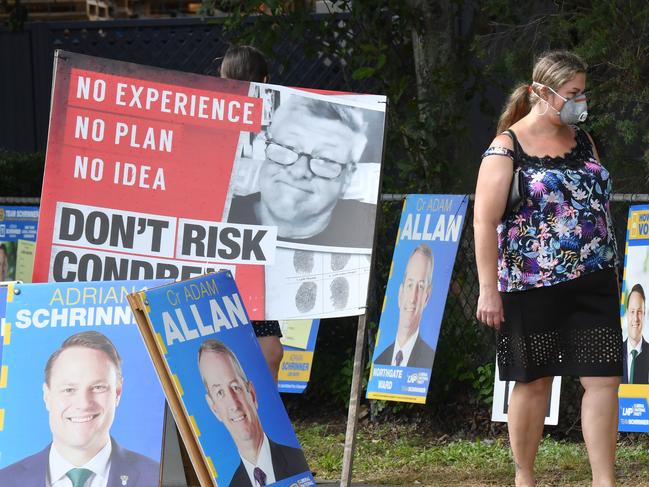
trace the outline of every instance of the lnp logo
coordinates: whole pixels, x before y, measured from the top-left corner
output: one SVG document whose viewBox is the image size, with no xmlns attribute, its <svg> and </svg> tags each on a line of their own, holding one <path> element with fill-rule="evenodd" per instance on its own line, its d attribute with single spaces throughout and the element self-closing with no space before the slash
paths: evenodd
<svg viewBox="0 0 649 487">
<path fill-rule="evenodd" d="M 417 384 L 421 385 L 422 384 L 426 383 L 429 379 L 428 373 L 426 372 L 420 372 L 419 371 L 418 376 Z"/>
<path fill-rule="evenodd" d="M 429 380 L 429 377 L 427 372 L 413 372 L 408 375 L 407 379 L 407 383 L 410 384 L 416 384 L 421 385 L 425 383 Z"/>
<path fill-rule="evenodd" d="M 120 477 L 122 487 L 123 486 L 127 486 L 128 480 L 128 475 L 121 475 Z"/>
<path fill-rule="evenodd" d="M 646 411 L 645 405 L 641 403 L 635 403 L 630 407 L 622 407 L 622 416 L 642 416 Z"/>
</svg>

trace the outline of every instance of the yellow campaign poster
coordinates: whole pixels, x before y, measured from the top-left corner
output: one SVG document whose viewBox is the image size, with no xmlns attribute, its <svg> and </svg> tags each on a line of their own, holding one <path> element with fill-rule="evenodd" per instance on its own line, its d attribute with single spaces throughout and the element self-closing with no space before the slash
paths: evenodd
<svg viewBox="0 0 649 487">
<path fill-rule="evenodd" d="M 312 325 L 312 320 L 282 320 L 280 323 L 282 334 L 281 343 L 286 346 L 302 349 L 306 349 L 307 347 Z"/>
<path fill-rule="evenodd" d="M 34 241 L 22 240 L 18 240 L 17 244 L 16 261 L 15 279 L 24 282 L 31 282 L 34 264 L 35 248 L 36 246 Z"/>
<path fill-rule="evenodd" d="M 39 208 L 35 206 L 0 206 L 0 281 L 8 281 L 19 280 L 31 283 L 34 257 L 34 251 L 39 213 Z"/>
<path fill-rule="evenodd" d="M 278 388 L 280 392 L 289 393 L 302 393 L 307 387 L 311 372 L 320 320 L 282 320 L 280 324 L 283 337 L 281 341 L 284 347 L 284 354 L 278 376 Z"/>
</svg>

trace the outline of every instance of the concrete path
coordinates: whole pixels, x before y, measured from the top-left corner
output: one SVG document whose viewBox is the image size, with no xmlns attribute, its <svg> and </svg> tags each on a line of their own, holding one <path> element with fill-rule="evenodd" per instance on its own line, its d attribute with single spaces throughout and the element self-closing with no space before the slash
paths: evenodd
<svg viewBox="0 0 649 487">
<path fill-rule="evenodd" d="M 318 487 L 339 487 L 340 481 L 316 479 L 316 483 Z M 394 487 L 396 486 L 391 486 L 384 484 L 380 485 L 376 484 L 358 483 L 352 483 L 352 487 Z"/>
</svg>

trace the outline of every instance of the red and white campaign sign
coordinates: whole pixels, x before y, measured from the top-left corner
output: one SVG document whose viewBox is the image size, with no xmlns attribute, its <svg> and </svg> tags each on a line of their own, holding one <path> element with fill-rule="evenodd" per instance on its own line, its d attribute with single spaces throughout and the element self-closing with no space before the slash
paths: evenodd
<svg viewBox="0 0 649 487">
<path fill-rule="evenodd" d="M 376 96 L 321 94 L 271 85 L 241 82 L 153 68 L 59 51 L 55 57 L 53 96 L 33 282 L 54 282 L 163 278 L 183 279 L 220 269 L 231 269 L 252 319 L 285 319 L 360 314 L 365 305 L 379 181 L 385 112 L 385 98 Z"/>
</svg>

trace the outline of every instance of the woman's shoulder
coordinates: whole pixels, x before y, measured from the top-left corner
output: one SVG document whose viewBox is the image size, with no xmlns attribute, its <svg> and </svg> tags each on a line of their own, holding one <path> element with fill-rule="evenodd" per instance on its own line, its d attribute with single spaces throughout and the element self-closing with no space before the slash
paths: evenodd
<svg viewBox="0 0 649 487">
<path fill-rule="evenodd" d="M 481 160 L 490 159 L 493 155 L 496 158 L 505 157 L 514 160 L 515 158 L 515 154 L 514 143 L 511 137 L 503 133 L 496 136 L 482 155 Z"/>
<path fill-rule="evenodd" d="M 492 141 L 489 146 L 489 148 L 496 147 L 502 147 L 508 149 L 513 150 L 514 144 L 512 136 L 506 131 L 497 135 Z"/>
</svg>

